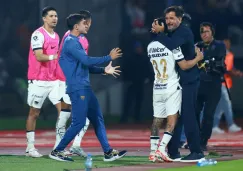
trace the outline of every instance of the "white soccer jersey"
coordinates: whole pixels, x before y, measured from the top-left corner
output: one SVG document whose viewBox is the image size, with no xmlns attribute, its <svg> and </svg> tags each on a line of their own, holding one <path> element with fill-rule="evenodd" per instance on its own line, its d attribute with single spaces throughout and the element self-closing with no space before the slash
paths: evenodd
<svg viewBox="0 0 243 171">
<path fill-rule="evenodd" d="M 170 92 L 173 92 L 178 88 L 179 84 L 179 77 L 177 72 L 175 68 L 176 61 L 179 61 L 184 59 L 184 57 L 181 51 L 180 47 L 176 48 L 175 50 L 171 51 L 158 41 L 153 41 L 148 45 L 147 49 L 148 55 L 153 66 L 154 71 L 155 75 L 154 86 L 154 94 L 162 94 Z"/>
</svg>

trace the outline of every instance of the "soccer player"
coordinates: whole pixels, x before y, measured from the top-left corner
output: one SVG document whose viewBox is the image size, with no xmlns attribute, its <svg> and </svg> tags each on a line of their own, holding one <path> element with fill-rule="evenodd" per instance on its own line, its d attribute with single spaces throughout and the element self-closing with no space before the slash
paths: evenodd
<svg viewBox="0 0 243 171">
<path fill-rule="evenodd" d="M 113 49 L 108 56 L 100 57 L 88 57 L 84 49 L 81 45 L 79 41 L 79 35 L 87 33 L 89 26 L 87 21 L 90 17 L 84 15 L 76 14 L 71 14 L 67 19 L 67 24 L 70 31 L 70 35 L 64 40 L 63 47 L 60 58 L 59 63 L 66 78 L 67 90 L 66 91 L 70 98 L 72 105 L 72 121 L 71 125 L 68 129 L 58 146 L 53 150 L 49 156 L 50 158 L 61 161 L 74 161 L 63 153 L 63 151 L 66 147 L 80 131 L 84 127 L 86 120 L 87 116 L 94 128 L 97 137 L 103 149 L 104 153 L 104 161 L 113 161 L 125 156 L 127 152 L 125 151 L 118 152 L 118 151 L 111 148 L 108 142 L 105 128 L 103 116 L 97 100 L 90 86 L 89 75 L 89 67 L 93 66 L 92 70 L 96 73 L 113 74 L 119 75 L 117 67 L 113 67 L 111 66 L 107 68 L 95 67 L 96 66 L 104 63 L 109 62 L 118 58 L 122 56 L 121 50 L 118 48 Z"/>
<path fill-rule="evenodd" d="M 58 34 L 54 32 L 54 28 L 56 27 L 58 19 L 56 9 L 52 7 L 45 7 L 42 12 L 42 17 L 44 25 L 36 30 L 31 37 L 31 46 L 29 51 L 28 72 L 28 98 L 27 102 L 30 107 L 29 113 L 26 124 L 26 131 L 27 141 L 26 156 L 35 157 L 40 157 L 42 156 L 37 150 L 34 145 L 35 139 L 35 135 L 36 121 L 39 115 L 42 106 L 47 96 L 56 107 L 60 114 L 61 105 L 59 101 L 59 82 L 56 76 L 56 69 L 58 64 L 57 57 L 58 50 L 59 46 L 59 38 Z"/>
<path fill-rule="evenodd" d="M 194 59 L 186 61 L 181 51 L 180 47 L 175 49 L 171 51 L 158 41 L 153 41 L 147 46 L 148 55 L 153 66 L 155 77 L 153 89 L 153 100 L 154 118 L 151 131 L 151 135 L 150 140 L 151 146 L 149 158 L 150 161 L 156 161 L 154 160 L 170 162 L 174 161 L 167 155 L 166 148 L 169 142 L 172 137 L 173 131 L 177 121 L 178 115 L 180 113 L 182 100 L 182 94 L 181 87 L 179 83 L 179 77 L 175 67 L 176 62 L 182 70 L 189 69 L 196 65 L 199 61 L 203 59 L 203 55 L 198 48 L 195 48 L 197 55 Z M 159 148 L 158 146 L 160 138 L 159 134 L 159 130 L 165 118 L 167 118 L 167 123 L 163 137 L 160 143 Z M 153 29 L 153 33 L 158 33 L 160 30 Z M 154 22 L 157 26 L 158 21 Z"/>
</svg>

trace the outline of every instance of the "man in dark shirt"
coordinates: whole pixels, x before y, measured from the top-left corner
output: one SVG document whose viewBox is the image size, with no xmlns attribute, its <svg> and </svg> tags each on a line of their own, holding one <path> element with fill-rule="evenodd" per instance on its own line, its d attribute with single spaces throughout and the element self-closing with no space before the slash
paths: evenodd
<svg viewBox="0 0 243 171">
<path fill-rule="evenodd" d="M 182 87 L 182 101 L 181 116 L 179 119 L 172 138 L 169 144 L 168 149 L 169 154 L 171 159 L 178 160 L 182 162 L 196 162 L 205 157 L 204 156 L 200 148 L 200 141 L 199 126 L 197 122 L 196 113 L 196 107 L 197 95 L 199 84 L 199 71 L 197 65 L 188 70 L 183 70 L 178 67 L 178 71 L 180 76 L 180 83 Z M 191 60 L 195 58 L 194 36 L 190 28 L 185 25 L 181 24 L 182 19 L 184 14 L 183 8 L 179 6 L 173 6 L 165 9 L 165 20 L 168 30 L 168 36 L 164 32 L 164 25 L 160 26 L 154 22 L 153 25 L 152 32 L 155 27 L 161 28 L 160 34 L 154 39 L 160 42 L 168 48 L 168 49 L 173 50 L 179 47 L 181 47 L 185 60 Z M 178 150 L 180 143 L 180 137 L 182 129 L 182 125 L 184 125 L 186 135 L 190 149 L 190 154 L 184 158 L 180 159 L 180 154 Z"/>
<path fill-rule="evenodd" d="M 201 135 L 201 147 L 204 152 L 208 149 L 206 147 L 208 140 L 211 137 L 215 111 L 221 95 L 221 85 L 222 83 L 221 78 L 223 78 L 224 70 L 224 61 L 226 54 L 226 49 L 224 44 L 222 41 L 214 40 L 214 28 L 211 23 L 204 22 L 200 26 L 200 34 L 203 41 L 197 43 L 197 46 L 201 48 L 204 54 L 204 60 L 207 62 L 198 66 L 201 68 L 200 73 L 200 83 L 197 101 L 197 105 L 196 112 L 198 119 L 200 125 L 200 114 L 204 105 L 203 118 L 200 129 Z M 206 66 L 202 66 L 206 64 Z"/>
</svg>

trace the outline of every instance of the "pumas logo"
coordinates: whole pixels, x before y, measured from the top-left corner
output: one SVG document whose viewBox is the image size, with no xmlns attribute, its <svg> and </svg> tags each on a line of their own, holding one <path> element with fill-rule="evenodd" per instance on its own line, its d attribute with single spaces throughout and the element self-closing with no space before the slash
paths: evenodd
<svg viewBox="0 0 243 171">
<path fill-rule="evenodd" d="M 80 96 L 80 97 L 83 101 L 85 98 L 85 96 Z"/>
</svg>

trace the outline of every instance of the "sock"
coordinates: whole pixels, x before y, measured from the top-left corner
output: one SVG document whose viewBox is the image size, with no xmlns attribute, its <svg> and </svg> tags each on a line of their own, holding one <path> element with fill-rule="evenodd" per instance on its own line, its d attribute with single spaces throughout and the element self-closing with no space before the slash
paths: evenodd
<svg viewBox="0 0 243 171">
<path fill-rule="evenodd" d="M 75 138 L 72 146 L 78 146 L 78 148 L 81 144 L 82 139 L 84 135 L 88 128 L 90 122 L 88 118 L 86 118 L 86 122 L 84 127 L 83 127 L 79 133 L 80 134 L 77 134 Z"/>
<path fill-rule="evenodd" d="M 29 149 L 34 148 L 36 147 L 34 147 L 35 139 L 35 132 L 33 131 L 28 131 L 26 132 L 27 142 L 27 146 L 26 153 Z"/>
<path fill-rule="evenodd" d="M 160 150 L 161 151 L 165 151 L 166 148 L 168 144 L 172 137 L 172 134 L 168 132 L 164 132 L 164 134 L 160 143 L 159 151 Z"/>
<path fill-rule="evenodd" d="M 150 141 L 151 147 L 150 152 L 155 152 L 157 150 L 160 138 L 159 136 L 150 136 Z"/>
<path fill-rule="evenodd" d="M 56 128 L 56 140 L 55 145 L 53 149 L 55 149 L 58 144 L 59 144 L 65 133 L 66 129 L 65 130 L 66 124 L 67 122 L 70 117 L 71 113 L 71 111 L 69 110 L 62 110 L 60 113 L 60 115 L 57 121 Z"/>
</svg>

